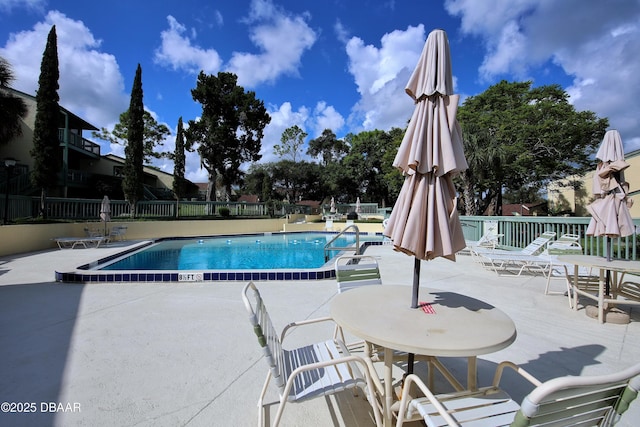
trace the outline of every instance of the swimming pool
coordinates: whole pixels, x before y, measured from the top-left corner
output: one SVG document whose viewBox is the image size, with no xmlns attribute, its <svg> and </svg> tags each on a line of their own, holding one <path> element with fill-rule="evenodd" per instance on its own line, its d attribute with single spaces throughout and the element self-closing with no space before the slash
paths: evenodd
<svg viewBox="0 0 640 427">
<path fill-rule="evenodd" d="M 79 267 L 80 271 L 56 273 L 56 280 L 67 282 L 110 282 L 151 281 L 155 282 L 174 281 L 279 280 L 321 280 L 335 277 L 333 262 L 326 262 L 324 247 L 337 234 L 324 232 L 298 232 L 294 233 L 270 233 L 192 238 L 181 238 L 159 239 L 134 250 L 129 250 Z M 380 233 L 372 234 L 360 233 L 361 253 L 367 246 L 382 244 L 384 238 Z M 355 245 L 356 237 L 354 233 L 346 233 L 331 244 L 335 247 L 349 247 Z M 333 250 L 328 253 L 330 258 L 334 257 L 341 251 Z"/>
</svg>

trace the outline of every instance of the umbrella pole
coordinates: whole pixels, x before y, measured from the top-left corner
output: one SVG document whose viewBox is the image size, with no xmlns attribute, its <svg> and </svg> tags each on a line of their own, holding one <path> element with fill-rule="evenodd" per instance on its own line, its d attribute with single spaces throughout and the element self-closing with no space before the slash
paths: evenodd
<svg viewBox="0 0 640 427">
<path fill-rule="evenodd" d="M 418 308 L 419 283 L 420 273 L 420 259 L 416 258 L 414 260 L 414 267 L 413 286 L 412 299 L 411 308 Z"/>
<path fill-rule="evenodd" d="M 421 264 L 419 259 L 415 257 L 414 262 L 414 271 L 412 293 L 412 299 L 411 308 L 418 308 L 419 281 L 420 275 L 420 268 Z M 408 354 L 407 369 L 407 375 L 413 373 L 413 371 L 415 356 L 412 352 Z"/>
</svg>

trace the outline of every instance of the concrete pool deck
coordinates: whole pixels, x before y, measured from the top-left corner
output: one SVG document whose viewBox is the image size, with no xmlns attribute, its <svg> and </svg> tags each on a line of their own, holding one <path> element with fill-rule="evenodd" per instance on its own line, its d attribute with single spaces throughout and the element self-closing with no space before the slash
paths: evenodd
<svg viewBox="0 0 640 427">
<path fill-rule="evenodd" d="M 0 257 L 0 402 L 15 402 L 14 409 L 35 410 L 30 413 L 0 413 L 0 426 L 254 426 L 257 422 L 257 400 L 267 369 L 239 296 L 245 281 L 206 283 L 65 284 L 53 282 L 54 270 L 64 271 L 123 250 L 121 244 L 113 247 L 49 251 Z M 540 276 L 500 276 L 473 263 L 470 257 L 461 255 L 456 263 L 441 259 L 422 263 L 421 286 L 455 291 L 486 301 L 507 313 L 515 322 L 519 336 L 509 348 L 479 358 L 479 383 L 488 382 L 497 361 L 513 360 L 542 380 L 565 374 L 603 374 L 640 362 L 640 311 L 634 308 L 629 325 L 601 324 L 585 315 L 585 310 L 572 311 L 562 295 L 543 295 L 545 279 Z M 327 315 L 337 286 L 333 280 L 302 282 L 257 282 L 276 325 L 281 328 L 290 321 Z M 372 426 L 366 401 L 347 392 L 334 397 L 286 407 L 282 426 Z M 411 284 L 413 258 L 394 252 L 390 246 L 369 247 L 366 253 L 378 256 L 384 284 Z M 286 341 L 294 345 L 310 339 L 321 340 L 333 333 L 330 325 L 295 331 Z M 618 426 L 635 427 L 640 416 L 640 403 L 637 399 Z M 531 388 L 515 378 L 506 378 L 513 397 L 520 400 Z M 456 374 L 465 368 L 459 359 L 445 360 Z M 553 280 L 554 289 L 563 290 L 563 281 Z M 393 374 L 396 380 L 403 374 L 399 364 Z"/>
</svg>

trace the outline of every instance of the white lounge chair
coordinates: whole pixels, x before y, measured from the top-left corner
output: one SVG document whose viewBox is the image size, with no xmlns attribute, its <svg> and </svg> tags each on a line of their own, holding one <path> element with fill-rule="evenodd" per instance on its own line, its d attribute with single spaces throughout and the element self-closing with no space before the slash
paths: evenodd
<svg viewBox="0 0 640 427">
<path fill-rule="evenodd" d="M 60 249 L 75 249 L 76 246 L 81 246 L 86 249 L 86 248 L 93 247 L 97 248 L 105 241 L 105 237 L 58 237 L 53 239 L 57 244 Z"/>
<path fill-rule="evenodd" d="M 279 404 L 272 426 L 277 427 L 281 419 L 285 405 L 289 402 L 299 402 L 333 394 L 347 389 L 360 388 L 366 393 L 378 427 L 382 425 L 378 404 L 374 395 L 375 388 L 370 371 L 374 369 L 371 361 L 351 354 L 344 343 L 336 339 L 312 344 L 289 350 L 283 349 L 283 342 L 287 332 L 292 328 L 309 324 L 333 320 L 327 317 L 291 323 L 285 327 L 279 336 L 276 331 L 267 312 L 263 299 L 253 282 L 249 282 L 243 289 L 242 298 L 249 315 L 249 319 L 264 353 L 265 359 L 270 367 L 258 401 L 259 411 L 258 423 L 260 427 L 264 426 L 264 398 L 272 378 L 278 388 Z"/>
<path fill-rule="evenodd" d="M 497 233 L 497 223 L 489 226 L 486 232 L 482 235 L 480 239 L 476 241 L 472 241 L 468 240 L 466 242 L 467 248 L 464 249 L 468 250 L 471 248 L 485 248 L 494 249 L 498 246 L 500 242 L 500 238 L 505 235 Z"/>
<path fill-rule="evenodd" d="M 493 269 L 497 274 L 501 271 L 518 270 L 517 275 L 520 275 L 524 271 L 539 271 L 546 275 L 550 262 L 549 256 L 545 255 L 537 256 L 546 250 L 546 246 L 555 236 L 556 232 L 545 232 L 520 251 L 510 251 L 494 249 L 472 248 L 471 253 L 475 260 L 484 266 Z"/>
<path fill-rule="evenodd" d="M 553 379 L 542 383 L 528 373 L 511 362 L 504 362 L 498 365 L 492 385 L 475 391 L 464 391 L 435 396 L 415 374 L 408 375 L 404 383 L 403 390 L 411 390 L 410 386 L 415 383 L 426 397 L 412 398 L 409 393 L 403 391 L 396 427 L 401 427 L 406 419 L 424 419 L 428 427 L 482 426 L 486 427 L 505 426 L 521 427 L 528 426 L 609 426 L 614 425 L 636 397 L 640 386 L 640 363 L 620 372 L 607 375 L 591 376 L 567 376 Z M 502 372 L 505 367 L 510 367 L 537 387 L 523 399 L 521 406 L 499 387 Z"/>
</svg>

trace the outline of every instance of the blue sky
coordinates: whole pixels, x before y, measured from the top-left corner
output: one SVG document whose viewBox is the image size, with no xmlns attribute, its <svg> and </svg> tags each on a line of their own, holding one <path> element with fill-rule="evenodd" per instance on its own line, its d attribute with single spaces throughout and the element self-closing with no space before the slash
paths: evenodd
<svg viewBox="0 0 640 427">
<path fill-rule="evenodd" d="M 60 104 L 97 126 L 111 129 L 127 106 L 137 63 L 142 65 L 145 108 L 174 132 L 180 115 L 185 122 L 198 117 L 202 108 L 190 98 L 198 72 L 231 71 L 238 75 L 239 83 L 263 100 L 272 118 L 263 141 L 263 161 L 277 160 L 271 151 L 285 129 L 297 124 L 313 138 L 329 127 L 340 137 L 365 130 L 404 127 L 414 108 L 404 89 L 430 31 L 440 27 L 447 32 L 451 46 L 455 91 L 464 98 L 478 94 L 503 79 L 511 81 L 533 80 L 534 85 L 561 84 L 578 110 L 592 110 L 621 132 L 627 153 L 640 147 L 640 0 L 498 0 L 389 1 L 360 0 L 242 0 L 122 1 L 96 2 L 84 0 L 0 0 L 0 54 L 11 63 L 16 78 L 13 88 L 35 95 L 44 44 L 52 24 L 57 26 L 60 73 Z M 187 177 L 196 182 L 207 181 L 196 153 L 188 156 Z M 123 155 L 123 148 L 102 142 L 102 152 Z M 170 173 L 174 170 L 170 161 L 159 161 L 155 164 Z M 175 135 L 166 140 L 164 150 L 173 151 Z"/>
</svg>

